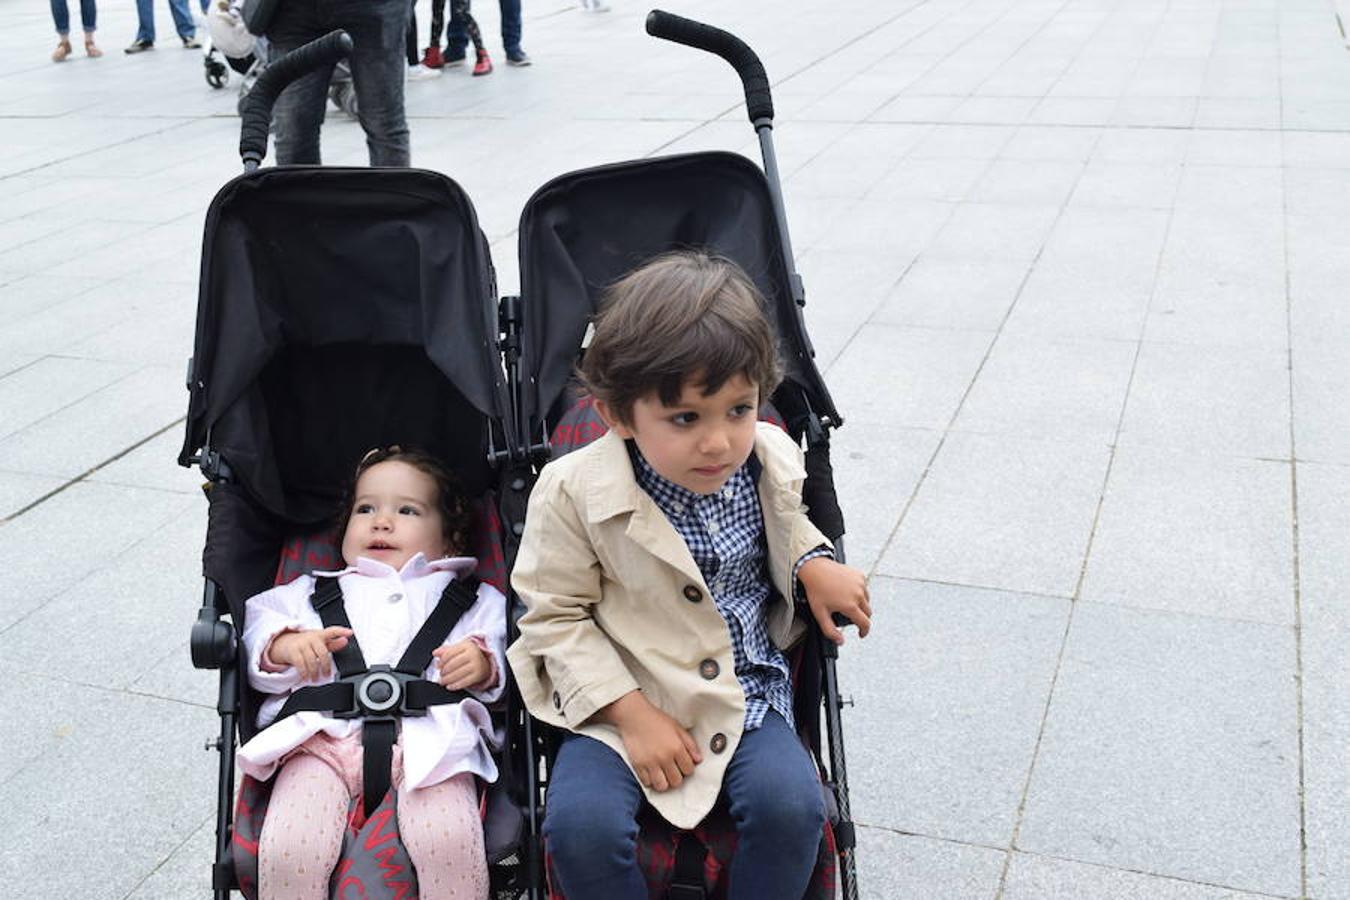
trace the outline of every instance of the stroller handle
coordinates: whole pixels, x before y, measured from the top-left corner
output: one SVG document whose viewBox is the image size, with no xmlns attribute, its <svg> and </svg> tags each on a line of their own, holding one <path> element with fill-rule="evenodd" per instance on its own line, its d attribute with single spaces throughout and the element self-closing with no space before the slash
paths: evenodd
<svg viewBox="0 0 1350 900">
<path fill-rule="evenodd" d="M 348 56 L 353 48 L 352 38 L 344 31 L 337 30 L 300 47 L 269 64 L 260 76 L 246 98 L 242 115 L 240 154 L 246 172 L 256 169 L 265 156 L 273 105 L 280 94 L 290 83 L 313 71 L 335 64 Z"/>
<path fill-rule="evenodd" d="M 649 35 L 716 54 L 732 65 L 741 79 L 745 92 L 748 116 L 751 122 L 757 124 L 761 119 L 773 120 L 774 113 L 769 81 L 763 66 L 755 52 L 739 38 L 721 29 L 660 10 L 652 10 L 646 18 L 646 30 Z"/>
</svg>

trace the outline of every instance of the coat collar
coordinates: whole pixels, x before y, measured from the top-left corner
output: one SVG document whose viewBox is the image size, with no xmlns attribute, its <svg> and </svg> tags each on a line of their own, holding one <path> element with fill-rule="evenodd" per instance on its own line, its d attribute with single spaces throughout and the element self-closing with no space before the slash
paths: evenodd
<svg viewBox="0 0 1350 900">
<path fill-rule="evenodd" d="M 644 509 L 648 504 L 659 515 L 656 505 L 637 483 L 627 449 L 622 439 L 610 430 L 588 447 L 587 465 L 590 469 L 586 482 L 594 487 L 587 504 L 587 519 L 593 523 Z M 766 423 L 758 423 L 754 453 L 760 464 L 760 493 L 764 497 L 765 480 L 774 487 L 801 481 L 806 477 L 806 471 L 786 441 L 765 439 L 766 429 L 781 433 L 777 426 Z"/>
</svg>

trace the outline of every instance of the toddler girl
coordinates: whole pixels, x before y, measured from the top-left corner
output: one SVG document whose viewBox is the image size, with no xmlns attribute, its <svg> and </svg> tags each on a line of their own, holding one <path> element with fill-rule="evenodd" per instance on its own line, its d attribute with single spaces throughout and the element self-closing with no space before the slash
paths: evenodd
<svg viewBox="0 0 1350 900">
<path fill-rule="evenodd" d="M 358 467 L 347 510 L 341 549 L 346 569 L 314 575 L 337 577 L 352 628 L 324 627 L 310 602 L 316 577 L 307 575 L 253 597 L 247 603 L 244 637 L 251 685 L 270 695 L 259 713 L 259 726 L 271 724 L 290 693 L 303 686 L 328 683 L 336 678 L 332 655 L 355 637 L 367 665 L 396 664 L 452 579 L 470 577 L 477 562 L 460 554 L 467 545 L 468 506 L 435 458 L 396 447 L 370 452 Z M 452 690 L 468 690 L 476 699 L 430 707 L 424 716 L 404 718 L 394 751 L 391 784 L 397 789 L 398 828 L 416 870 L 422 899 L 487 897 L 488 884 L 475 777 L 492 782 L 498 773 L 488 750 L 493 728 L 484 704 L 501 695 L 506 601 L 497 590 L 483 583 L 475 601 L 437 648 L 423 677 Z M 327 898 L 330 876 L 339 856 L 350 804 L 362 791 L 361 721 L 302 711 L 266 727 L 238 751 L 242 771 L 260 780 L 277 776 L 258 844 L 260 898 Z"/>
</svg>

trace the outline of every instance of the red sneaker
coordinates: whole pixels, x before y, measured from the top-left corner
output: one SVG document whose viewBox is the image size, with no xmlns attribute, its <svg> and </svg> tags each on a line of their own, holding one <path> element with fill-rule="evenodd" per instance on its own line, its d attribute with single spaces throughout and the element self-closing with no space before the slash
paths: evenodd
<svg viewBox="0 0 1350 900">
<path fill-rule="evenodd" d="M 477 60 L 472 71 L 473 76 L 481 76 L 489 74 L 493 71 L 493 66 L 489 56 L 485 49 L 481 49 L 477 51 Z"/>
<path fill-rule="evenodd" d="M 440 69 L 445 65 L 440 46 L 430 46 L 425 49 L 421 64 L 427 68 L 436 69 Z"/>
</svg>

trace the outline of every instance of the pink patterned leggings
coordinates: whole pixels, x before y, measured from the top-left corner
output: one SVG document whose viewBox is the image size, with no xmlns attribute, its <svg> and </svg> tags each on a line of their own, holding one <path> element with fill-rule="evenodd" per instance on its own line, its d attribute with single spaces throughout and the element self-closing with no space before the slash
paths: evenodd
<svg viewBox="0 0 1350 900">
<path fill-rule="evenodd" d="M 340 853 L 350 801 L 361 792 L 360 738 L 334 740 L 321 733 L 308 741 L 278 772 L 259 841 L 259 898 L 263 900 L 327 900 L 330 878 Z M 396 747 L 394 773 L 397 790 L 397 814 L 400 833 L 417 875 L 421 900 L 482 900 L 488 896 L 488 880 L 481 822 L 473 776 L 465 773 L 434 785 L 409 791 L 402 784 L 401 747 Z"/>
</svg>

